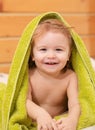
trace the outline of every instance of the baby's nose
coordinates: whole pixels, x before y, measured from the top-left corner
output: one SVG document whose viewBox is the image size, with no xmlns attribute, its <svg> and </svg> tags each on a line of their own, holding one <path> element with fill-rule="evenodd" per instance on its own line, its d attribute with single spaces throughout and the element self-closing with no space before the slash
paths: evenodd
<svg viewBox="0 0 95 130">
<path fill-rule="evenodd" d="M 55 58 L 56 56 L 54 51 L 50 50 L 49 52 L 48 50 L 47 57 L 50 58 Z"/>
</svg>

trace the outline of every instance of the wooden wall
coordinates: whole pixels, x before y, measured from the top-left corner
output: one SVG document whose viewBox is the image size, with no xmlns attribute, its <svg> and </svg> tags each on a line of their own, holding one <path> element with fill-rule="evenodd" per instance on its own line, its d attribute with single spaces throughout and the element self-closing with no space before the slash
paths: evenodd
<svg viewBox="0 0 95 130">
<path fill-rule="evenodd" d="M 94 58 L 95 58 L 95 5 L 95 0 L 50 0 L 26 0 L 28 1 L 22 0 L 0 0 L 0 72 L 4 72 L 9 73 L 9 70 L 14 53 L 19 39 L 23 30 L 29 21 L 32 19 L 36 16 L 43 12 L 52 11 L 56 11 L 62 14 L 62 15 L 67 21 L 70 25 L 74 27 L 75 30 L 83 39 L 90 55 L 91 56 Z"/>
</svg>

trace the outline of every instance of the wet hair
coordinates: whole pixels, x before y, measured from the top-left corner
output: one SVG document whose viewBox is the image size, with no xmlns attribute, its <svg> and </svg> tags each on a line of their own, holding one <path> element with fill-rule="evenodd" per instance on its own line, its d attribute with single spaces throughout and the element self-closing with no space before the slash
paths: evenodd
<svg viewBox="0 0 95 130">
<path fill-rule="evenodd" d="M 72 40 L 71 33 L 70 35 L 70 30 L 71 28 L 70 27 L 66 27 L 63 22 L 57 19 L 46 19 L 48 20 L 41 21 L 35 30 L 35 31 L 32 38 L 31 43 L 32 45 L 31 49 L 31 53 L 33 53 L 33 47 L 35 43 L 35 40 L 40 37 L 44 35 L 45 33 L 50 32 L 57 33 L 61 33 L 65 36 L 67 37 L 69 45 L 70 45 L 70 52 L 71 52 L 73 43 Z M 29 63 L 29 68 L 31 68 L 35 67 L 35 62 L 33 62 L 31 57 L 30 56 Z M 68 61 L 66 67 L 64 68 L 69 68 L 70 61 Z"/>
</svg>

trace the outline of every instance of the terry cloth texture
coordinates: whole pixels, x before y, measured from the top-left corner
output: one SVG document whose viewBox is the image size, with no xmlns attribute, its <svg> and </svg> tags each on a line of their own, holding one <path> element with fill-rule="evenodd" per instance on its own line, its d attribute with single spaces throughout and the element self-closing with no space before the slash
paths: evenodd
<svg viewBox="0 0 95 130">
<path fill-rule="evenodd" d="M 25 103 L 26 103 L 26 97 L 28 89 L 28 62 L 31 50 L 31 40 L 34 32 L 38 24 L 43 20 L 53 18 L 61 20 L 67 27 L 71 27 L 70 26 L 59 13 L 53 12 L 47 12 L 49 13 L 44 13 L 40 15 L 35 18 L 28 24 L 23 33 L 18 44 L 14 57 L 12 61 L 11 69 L 10 69 L 8 81 L 7 86 L 2 83 L 0 85 L 0 130 L 35 130 L 37 129 L 36 124 L 35 124 L 29 119 L 27 115 Z M 81 107 L 81 115 L 79 121 L 77 130 L 79 130 L 82 128 L 84 128 L 95 124 L 95 74 L 92 66 L 90 60 L 90 58 L 86 49 L 83 42 L 77 33 L 72 29 L 71 28 L 71 33 L 73 41 L 74 41 L 74 45 L 72 53 L 71 62 L 72 66 L 78 77 L 79 95 L 79 99 Z"/>
</svg>

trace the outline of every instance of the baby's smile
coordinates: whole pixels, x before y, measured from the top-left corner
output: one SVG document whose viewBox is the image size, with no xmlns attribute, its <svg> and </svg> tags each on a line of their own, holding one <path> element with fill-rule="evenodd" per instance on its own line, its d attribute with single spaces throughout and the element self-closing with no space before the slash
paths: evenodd
<svg viewBox="0 0 95 130">
<path fill-rule="evenodd" d="M 50 65 L 54 65 L 58 64 L 58 62 L 52 61 L 49 61 L 45 62 L 45 64 Z"/>
</svg>

